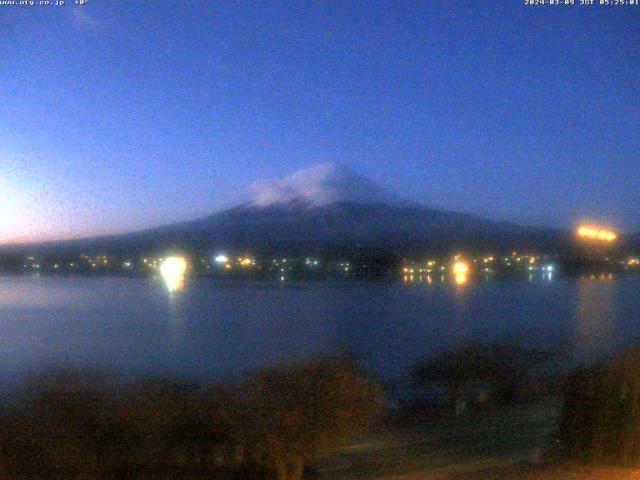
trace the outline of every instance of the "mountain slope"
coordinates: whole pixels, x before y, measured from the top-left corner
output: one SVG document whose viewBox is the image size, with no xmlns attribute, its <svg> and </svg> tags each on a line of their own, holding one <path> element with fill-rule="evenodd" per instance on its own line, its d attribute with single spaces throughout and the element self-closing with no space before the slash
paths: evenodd
<svg viewBox="0 0 640 480">
<path fill-rule="evenodd" d="M 564 232 L 494 222 L 469 215 L 447 212 L 421 207 L 400 207 L 383 204 L 369 204 L 349 202 L 339 202 L 313 208 L 293 202 L 261 208 L 249 204 L 228 210 L 194 221 L 123 235 L 43 245 L 40 248 L 69 251 L 104 252 L 128 252 L 182 249 L 203 251 L 226 250 L 234 251 L 247 250 L 255 253 L 291 255 L 317 253 L 359 252 L 408 254 L 416 252 L 460 248 L 501 249 L 557 249 L 563 242 Z"/>
</svg>

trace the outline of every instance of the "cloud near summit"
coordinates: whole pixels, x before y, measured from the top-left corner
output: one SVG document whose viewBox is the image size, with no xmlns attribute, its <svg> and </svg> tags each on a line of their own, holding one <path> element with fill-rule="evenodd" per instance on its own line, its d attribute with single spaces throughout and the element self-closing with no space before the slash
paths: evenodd
<svg viewBox="0 0 640 480">
<path fill-rule="evenodd" d="M 405 203 L 387 192 L 369 180 L 343 167 L 330 163 L 326 163 L 300 170 L 282 179 L 256 181 L 250 186 L 251 204 L 259 207 L 263 207 L 295 201 L 302 201 L 312 208 L 342 201 L 366 203 L 379 203 L 396 204 Z"/>
</svg>

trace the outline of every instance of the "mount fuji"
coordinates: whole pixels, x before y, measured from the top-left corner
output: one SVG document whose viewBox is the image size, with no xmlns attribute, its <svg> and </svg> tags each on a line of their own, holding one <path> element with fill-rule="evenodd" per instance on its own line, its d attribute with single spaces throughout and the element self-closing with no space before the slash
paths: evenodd
<svg viewBox="0 0 640 480">
<path fill-rule="evenodd" d="M 557 249 L 567 236 L 566 232 L 556 230 L 498 222 L 471 215 L 440 210 L 409 202 L 386 191 L 367 179 L 345 168 L 331 164 L 322 164 L 295 173 L 283 179 L 254 182 L 251 186 L 249 199 L 240 205 L 199 219 L 127 234 L 55 243 L 46 246 L 67 251 L 121 252 L 154 251 L 170 249 L 185 249 L 205 252 L 222 250 L 237 251 L 242 250 L 260 254 L 290 255 L 320 253 L 327 255 L 358 252 L 369 254 L 391 253 L 401 255 L 425 251 L 448 251 L 459 248 L 494 249 Z"/>
</svg>

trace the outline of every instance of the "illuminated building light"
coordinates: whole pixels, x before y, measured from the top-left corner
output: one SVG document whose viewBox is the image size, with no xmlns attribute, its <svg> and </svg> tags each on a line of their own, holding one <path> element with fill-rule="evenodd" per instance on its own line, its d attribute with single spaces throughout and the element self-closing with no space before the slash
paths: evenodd
<svg viewBox="0 0 640 480">
<path fill-rule="evenodd" d="M 179 257 L 167 257 L 162 263 L 160 267 L 160 272 L 164 280 L 168 290 L 171 292 L 179 291 L 184 289 L 184 280 L 187 268 L 187 263 L 184 257 Z"/>
<path fill-rule="evenodd" d="M 611 242 L 617 239 L 617 234 L 613 231 L 604 229 L 596 226 L 584 225 L 586 226 L 580 226 L 577 230 L 577 236 L 584 239 Z"/>
<path fill-rule="evenodd" d="M 229 261 L 229 259 L 226 255 L 222 254 L 215 256 L 214 260 L 216 263 L 225 264 Z"/>
</svg>

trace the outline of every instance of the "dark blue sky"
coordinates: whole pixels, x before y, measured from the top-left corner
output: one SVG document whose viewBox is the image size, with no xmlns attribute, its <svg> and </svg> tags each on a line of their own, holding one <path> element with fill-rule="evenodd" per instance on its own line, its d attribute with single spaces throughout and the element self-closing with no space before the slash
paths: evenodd
<svg viewBox="0 0 640 480">
<path fill-rule="evenodd" d="M 92 0 L 85 7 L 0 7 L 0 241 L 57 238 L 128 230 L 197 216 L 235 204 L 252 181 L 283 176 L 319 163 L 335 162 L 371 178 L 392 192 L 429 205 L 531 224 L 570 226 L 583 219 L 601 220 L 626 229 L 640 229 L 640 7 L 529 7 L 523 1 L 343 2 L 136 2 Z"/>
</svg>

